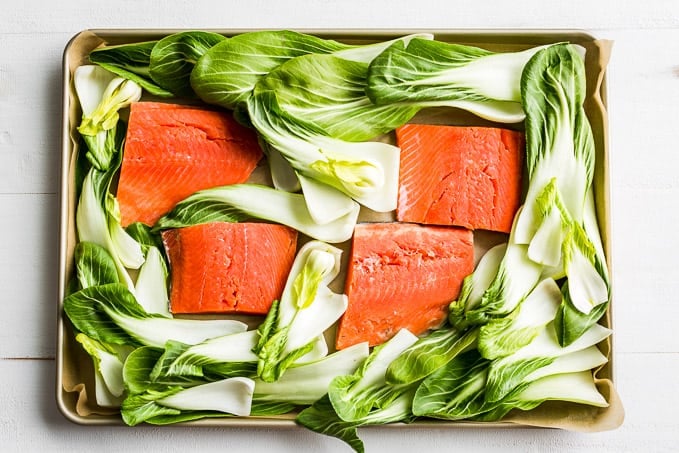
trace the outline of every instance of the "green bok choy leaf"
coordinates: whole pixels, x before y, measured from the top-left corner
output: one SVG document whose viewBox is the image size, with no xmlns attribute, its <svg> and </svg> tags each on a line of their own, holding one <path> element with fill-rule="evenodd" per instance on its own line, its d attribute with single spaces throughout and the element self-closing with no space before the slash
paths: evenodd
<svg viewBox="0 0 679 453">
<path fill-rule="evenodd" d="M 134 82 L 153 95 L 166 98 L 172 97 L 173 94 L 156 83 L 150 76 L 150 71 L 149 67 L 152 51 L 157 41 L 149 41 L 145 42 L 105 46 L 93 50 L 89 55 L 89 60 L 102 68 L 123 78 Z"/>
<path fill-rule="evenodd" d="M 411 389 L 414 385 L 388 385 L 385 376 L 388 367 L 396 358 L 417 341 L 418 337 L 403 328 L 387 342 L 374 348 L 370 355 L 354 374 L 336 377 L 330 384 L 328 391 L 328 395 L 335 412 L 340 419 L 347 422 L 355 422 L 365 418 L 374 410 L 386 409 L 394 400 Z"/>
</svg>

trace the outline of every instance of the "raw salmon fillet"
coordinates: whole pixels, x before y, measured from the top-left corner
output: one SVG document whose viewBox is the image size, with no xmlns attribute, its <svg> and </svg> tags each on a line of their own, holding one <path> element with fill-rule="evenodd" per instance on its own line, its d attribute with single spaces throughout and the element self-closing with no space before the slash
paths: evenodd
<svg viewBox="0 0 679 453">
<path fill-rule="evenodd" d="M 245 182 L 257 165 L 263 154 L 259 146 L 255 132 L 237 123 L 229 113 L 190 106 L 150 102 L 132 103 L 117 193 L 122 225 L 126 226 L 137 221 L 151 226 L 177 203 L 197 191 L 212 187 Z"/>
<path fill-rule="evenodd" d="M 429 224 L 462 226 L 473 230 L 482 229 L 508 233 L 521 200 L 523 159 L 525 145 L 523 133 L 501 128 L 408 124 L 396 130 L 397 143 L 401 150 L 397 219 L 401 221 Z"/>
<path fill-rule="evenodd" d="M 367 340 L 370 346 L 378 345 L 388 340 L 403 327 L 418 335 L 441 324 L 446 318 L 448 304 L 458 296 L 463 278 L 473 271 L 474 260 L 472 231 L 459 227 L 429 226 L 401 223 L 357 224 L 354 233 L 344 292 L 348 295 L 348 307 L 338 326 L 335 348 L 342 349 Z"/>
<path fill-rule="evenodd" d="M 295 256 L 298 231 L 283 225 L 262 223 L 237 223 L 215 222 L 176 229 L 162 231 L 162 239 L 170 262 L 171 274 L 170 309 L 172 313 L 231 313 L 266 314 L 274 300 L 281 296 Z"/>
</svg>

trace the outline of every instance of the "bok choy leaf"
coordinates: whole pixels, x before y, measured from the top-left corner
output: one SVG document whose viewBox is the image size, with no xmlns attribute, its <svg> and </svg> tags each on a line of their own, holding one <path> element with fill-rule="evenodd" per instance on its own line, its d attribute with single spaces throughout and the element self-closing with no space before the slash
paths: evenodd
<svg viewBox="0 0 679 453">
<path fill-rule="evenodd" d="M 314 404 L 300 412 L 296 419 L 297 423 L 315 432 L 336 438 L 346 443 L 358 453 L 364 453 L 365 449 L 363 442 L 358 435 L 357 428 L 369 425 L 381 425 L 398 422 L 410 422 L 414 419 L 411 409 L 414 391 L 411 390 L 402 394 L 395 399 L 385 408 L 375 410 L 363 418 L 348 422 L 341 419 L 336 413 L 327 395 L 318 400 Z"/>
<path fill-rule="evenodd" d="M 120 77 L 134 82 L 153 95 L 166 98 L 172 97 L 173 93 L 163 88 L 154 81 L 151 77 L 149 67 L 152 51 L 157 41 L 149 41 L 145 42 L 116 45 L 110 45 L 94 49 L 89 55 L 89 60 L 102 68 L 115 74 Z"/>
<path fill-rule="evenodd" d="M 202 31 L 186 31 L 172 34 L 165 37 L 156 42 L 152 48 L 149 58 L 149 75 L 159 86 L 177 96 L 194 96 L 190 81 L 191 73 L 197 61 L 210 49 L 227 38 L 217 33 Z"/>
<path fill-rule="evenodd" d="M 255 393 L 253 401 L 262 403 L 271 402 L 285 402 L 300 405 L 308 405 L 312 404 L 326 394 L 330 382 L 337 376 L 352 374 L 369 355 L 369 349 L 366 341 L 330 354 L 320 360 L 288 368 L 280 378 L 274 382 L 266 382 L 260 379 L 255 379 Z"/>
<path fill-rule="evenodd" d="M 124 364 L 123 373 L 128 390 L 128 394 L 121 407 L 121 413 L 124 421 L 129 425 L 135 425 L 144 422 L 151 424 L 162 425 L 211 417 L 230 417 L 237 413 L 245 413 L 249 410 L 249 415 L 276 415 L 291 411 L 294 407 L 286 403 L 252 403 L 252 381 L 243 377 L 225 379 L 217 377 L 197 377 L 178 376 L 170 377 L 164 376 L 160 379 L 154 379 L 151 375 L 163 353 L 162 349 L 145 346 L 136 349 L 130 354 Z"/>
<path fill-rule="evenodd" d="M 538 51 L 538 47 L 519 52 L 496 53 L 475 47 L 416 38 L 407 43 L 396 41 L 371 62 L 366 93 L 375 104 L 411 103 L 421 107 L 448 106 L 464 109 L 489 120 L 511 123 L 523 121 L 524 115 L 521 102 L 520 81 L 523 69 L 530 58 Z"/>
<path fill-rule="evenodd" d="M 390 103 L 376 106 L 365 94 L 368 72 L 368 63 L 346 60 L 335 54 L 309 54 L 292 59 L 276 67 L 256 84 L 253 95 L 263 91 L 275 92 L 278 107 L 290 117 L 314 126 L 330 137 L 353 142 L 369 140 L 403 125 L 417 113 L 419 106 Z"/>
<path fill-rule="evenodd" d="M 561 290 L 553 279 L 546 279 L 541 281 L 521 303 L 507 317 L 494 318 L 479 328 L 478 349 L 482 356 L 488 359 L 493 359 L 508 355 L 529 344 L 540 332 L 545 325 L 553 320 L 561 303 Z"/>
<path fill-rule="evenodd" d="M 105 248 L 113 258 L 120 280 L 124 282 L 129 289 L 133 290 L 134 284 L 127 270 L 139 268 L 144 263 L 144 256 L 141 247 L 121 226 L 115 200 L 109 190 L 109 186 L 119 164 L 115 164 L 105 172 L 98 171 L 93 166 L 84 178 L 82 189 L 76 210 L 76 228 L 79 240 L 85 242 L 90 242 Z"/>
<path fill-rule="evenodd" d="M 611 331 L 605 327 L 595 324 L 590 328 L 578 339 L 566 347 L 562 347 L 557 340 L 552 323 L 544 327 L 531 343 L 511 354 L 493 361 L 490 366 L 486 388 L 486 400 L 490 402 L 499 401 L 520 385 L 554 373 L 554 368 L 560 372 L 566 372 L 589 370 L 606 362 L 606 358 L 598 350 L 595 345 L 609 336 Z M 571 353 L 579 353 L 584 358 L 577 357 L 573 360 Z M 559 369 L 566 366 L 566 370 Z"/>
<path fill-rule="evenodd" d="M 265 320 L 259 327 L 259 340 L 253 350 L 258 357 L 258 377 L 264 381 L 271 382 L 278 380 L 292 364 L 319 359 L 327 353 L 327 346 L 322 334 L 338 320 L 347 308 L 347 299 L 346 295 L 333 293 L 328 287 L 340 271 L 341 250 L 319 241 L 310 241 L 300 248 L 294 261 L 280 301 L 275 302 Z M 318 353 L 311 355 L 317 344 L 325 345 L 325 352 L 320 358 Z"/>
<path fill-rule="evenodd" d="M 95 397 L 98 405 L 106 407 L 119 407 L 124 397 L 125 385 L 123 377 L 123 364 L 126 358 L 133 348 L 114 345 L 109 345 L 95 340 L 82 333 L 80 333 L 75 336 L 77 342 L 81 344 L 83 348 L 91 357 L 94 365 L 95 383 Z"/>
<path fill-rule="evenodd" d="M 85 288 L 112 283 L 119 283 L 119 279 L 118 272 L 113 259 L 109 252 L 104 248 L 92 242 L 82 241 L 76 244 L 74 251 L 76 273 L 78 282 L 81 288 Z"/>
<path fill-rule="evenodd" d="M 387 212 L 395 209 L 397 196 L 399 157 L 399 150 L 396 146 L 386 143 L 374 141 L 366 142 L 349 142 L 331 137 L 316 126 L 291 117 L 280 109 L 275 91 L 259 91 L 248 101 L 248 110 L 253 125 L 265 140 L 281 154 L 299 174 L 327 185 L 341 192 L 346 196 L 371 209 L 381 212 Z M 325 214 L 322 218 L 333 218 Z"/>
<path fill-rule="evenodd" d="M 596 307 L 608 303 L 609 293 L 608 278 L 591 194 L 595 152 L 592 130 L 583 108 L 586 86 L 584 61 L 573 45 L 561 44 L 548 47 L 536 53 L 526 66 L 521 82 L 523 103 L 526 111 L 526 135 L 529 184 L 524 207 L 517 219 L 515 239 L 517 243 L 529 245 L 528 254 L 531 260 L 555 268 L 568 278 L 568 303 L 586 316 Z M 582 316 L 561 319 L 581 321 L 584 325 L 574 326 L 562 323 L 558 327 L 566 330 L 574 328 L 583 333 L 598 317 Z M 558 337 L 571 341 L 577 336 L 562 331 Z M 604 311 L 596 310 L 599 315 Z"/>
<path fill-rule="evenodd" d="M 116 131 L 119 118 L 119 110 L 140 99 L 141 89 L 136 83 L 117 77 L 112 73 L 100 67 L 93 65 L 86 65 L 76 68 L 73 78 L 74 88 L 82 109 L 82 119 L 78 129 L 87 146 L 86 156 L 92 165 L 97 169 L 103 171 L 108 170 L 118 149 L 118 137 Z"/>
<path fill-rule="evenodd" d="M 326 224 L 317 224 L 311 216 L 303 195 L 280 191 L 266 186 L 253 184 L 235 184 L 201 191 L 190 196 L 176 205 L 174 209 L 159 220 L 153 229 L 157 230 L 175 228 L 216 221 L 235 222 L 256 219 L 268 220 L 289 226 L 313 238 L 326 242 L 335 243 L 342 242 L 350 238 L 358 216 L 359 206 L 355 205 L 350 212 Z"/>
<path fill-rule="evenodd" d="M 335 53 L 344 60 L 367 63 L 395 40 L 361 45 L 351 45 L 328 39 L 323 39 L 313 35 L 287 30 L 272 30 L 243 33 L 232 37 L 216 45 L 206 52 L 197 62 L 191 74 L 191 86 L 203 101 L 233 110 L 237 110 L 244 107 L 258 81 L 278 66 L 296 57 L 309 54 L 324 54 Z M 431 34 L 418 34 L 395 39 L 407 41 L 415 36 L 432 39 Z"/>
<path fill-rule="evenodd" d="M 170 340 L 191 344 L 200 343 L 206 339 L 246 330 L 248 326 L 240 321 L 230 320 L 204 320 L 170 319 L 162 315 L 148 313 L 139 305 L 134 296 L 123 284 L 112 283 L 83 289 L 66 297 L 63 303 L 66 314 L 76 328 L 90 337 L 101 342 L 125 345 L 146 345 L 161 348 Z"/>
<path fill-rule="evenodd" d="M 386 381 L 390 384 L 410 384 L 423 379 L 453 359 L 458 355 L 476 347 L 478 335 L 478 329 L 473 329 L 462 331 L 449 327 L 436 330 L 421 338 L 395 359 L 389 366 L 386 372 Z"/>
</svg>

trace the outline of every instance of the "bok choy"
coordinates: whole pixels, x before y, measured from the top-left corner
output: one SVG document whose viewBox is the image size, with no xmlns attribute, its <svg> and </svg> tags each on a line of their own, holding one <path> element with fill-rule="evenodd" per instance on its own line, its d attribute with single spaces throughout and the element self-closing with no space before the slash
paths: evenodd
<svg viewBox="0 0 679 453">
<path fill-rule="evenodd" d="M 608 277 L 597 228 L 593 228 L 596 217 L 591 195 L 595 153 L 592 131 L 583 107 L 586 85 L 583 59 L 572 45 L 562 44 L 549 47 L 537 53 L 526 66 L 522 79 L 522 98 L 527 115 L 526 120 L 527 159 L 529 183 L 524 207 L 517 217 L 515 242 L 528 245 L 528 255 L 531 260 L 553 268 L 557 277 L 565 275 L 567 279 L 566 303 L 585 316 L 561 318 L 582 321 L 586 325 L 572 326 L 568 322 L 560 324 L 562 331 L 559 337 L 569 342 L 575 340 L 577 335 L 568 335 L 568 329 L 577 328 L 580 333 L 599 319 L 595 316 L 588 316 L 592 310 L 608 301 L 609 296 Z M 595 310 L 598 317 L 604 312 Z"/>
<path fill-rule="evenodd" d="M 326 348 L 322 356 L 328 353 L 323 333 L 336 322 L 345 311 L 348 303 L 346 295 L 333 293 L 328 286 L 339 273 L 341 250 L 319 241 L 309 241 L 299 250 L 291 269 L 280 301 L 275 301 L 267 317 L 259 328 L 259 340 L 253 350 L 258 357 L 258 377 L 264 381 L 273 382 L 280 378 L 287 368 L 296 363 L 306 362 L 319 359 L 318 353 L 310 355 L 319 343 Z"/>
<path fill-rule="evenodd" d="M 149 65 L 152 51 L 157 41 L 148 41 L 146 42 L 105 46 L 94 50 L 89 55 L 89 60 L 102 68 L 115 74 L 120 77 L 134 82 L 150 93 L 156 96 L 168 98 L 174 96 L 171 92 L 161 87 L 150 77 L 149 70 Z"/>
<path fill-rule="evenodd" d="M 288 412 L 294 408 L 286 403 L 256 403 L 252 402 L 253 392 L 253 381 L 245 377 L 217 378 L 204 378 L 176 377 L 171 379 L 155 380 L 151 374 L 163 351 L 152 347 L 144 346 L 136 349 L 130 354 L 124 364 L 123 373 L 128 390 L 121 407 L 121 414 L 127 425 L 136 425 L 143 422 L 159 425 L 195 420 L 207 417 L 231 417 L 235 415 L 274 415 Z"/>
<path fill-rule="evenodd" d="M 148 313 L 139 305 L 134 296 L 125 286 L 119 283 L 112 283 L 83 289 L 66 297 L 63 303 L 66 314 L 77 329 L 95 340 L 108 343 L 126 345 L 146 345 L 162 348 L 169 339 L 189 344 L 196 344 L 210 338 L 247 330 L 247 325 L 239 321 L 231 320 L 206 320 L 172 319 L 162 315 Z"/>
<path fill-rule="evenodd" d="M 216 45 L 206 52 L 197 62 L 191 74 L 191 85 L 200 98 L 208 103 L 218 105 L 231 110 L 238 110 L 244 107 L 258 81 L 274 69 L 289 60 L 303 55 L 336 53 L 341 59 L 368 63 L 394 41 L 389 41 L 360 45 L 352 45 L 333 40 L 320 38 L 314 35 L 287 30 L 271 30 L 242 33 Z M 432 34 L 418 34 L 395 39 L 406 41 L 416 36 L 432 39 Z"/>
<path fill-rule="evenodd" d="M 251 184 L 235 184 L 201 191 L 188 197 L 176 205 L 174 209 L 159 220 L 153 229 L 159 230 L 170 228 L 176 228 L 215 221 L 237 222 L 253 219 L 268 220 L 289 226 L 313 238 L 326 242 L 335 243 L 344 241 L 350 238 L 358 216 L 359 206 L 355 205 L 350 212 L 326 224 L 319 224 L 314 221 L 308 209 L 303 195 L 281 191 L 263 185 Z"/>
<path fill-rule="evenodd" d="M 406 349 L 417 341 L 417 337 L 406 330 L 401 330 L 387 342 L 375 348 L 364 362 L 353 374 L 337 376 L 330 384 L 327 395 L 319 399 L 311 406 L 301 411 L 295 420 L 300 424 L 316 432 L 335 437 L 345 442 L 358 452 L 365 450 L 363 444 L 357 434 L 357 428 L 366 425 L 409 421 L 413 418 L 411 406 L 417 383 L 406 385 L 388 385 L 385 380 L 385 373 L 390 363 Z"/>
<path fill-rule="evenodd" d="M 541 48 L 535 47 L 519 52 L 498 53 L 475 47 L 416 38 L 407 43 L 396 41 L 371 62 L 366 91 L 369 98 L 379 106 L 397 103 L 411 103 L 421 107 L 448 106 L 464 109 L 489 120 L 511 123 L 523 121 L 524 117 L 521 101 L 520 80 L 526 62 Z"/>
</svg>

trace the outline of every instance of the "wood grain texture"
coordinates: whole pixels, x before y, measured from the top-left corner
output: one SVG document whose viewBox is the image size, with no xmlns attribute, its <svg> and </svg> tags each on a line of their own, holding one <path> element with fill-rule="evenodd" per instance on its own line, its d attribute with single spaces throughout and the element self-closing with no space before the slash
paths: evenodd
<svg viewBox="0 0 679 453">
<path fill-rule="evenodd" d="M 371 428 L 360 431 L 368 452 L 395 451 L 595 451 L 599 452 L 676 451 L 679 439 L 674 411 L 679 399 L 672 386 L 679 371 L 679 338 L 675 327 L 679 312 L 676 296 L 679 292 L 679 235 L 676 231 L 679 220 L 679 156 L 674 136 L 679 128 L 679 1 L 663 0 L 642 2 L 592 1 L 553 2 L 547 7 L 539 0 L 457 2 L 425 0 L 413 3 L 404 0 L 252 1 L 148 1 L 120 0 L 116 2 L 68 1 L 47 10 L 43 0 L 7 1 L 0 16 L 0 283 L 0 376 L 0 436 L 4 451 L 134 452 L 139 451 L 217 451 L 344 452 L 349 450 L 338 441 L 298 429 L 285 430 L 91 427 L 77 426 L 63 419 L 54 402 L 55 319 L 60 135 L 61 61 L 63 50 L 71 36 L 86 28 L 334 28 L 431 29 L 464 28 L 584 29 L 615 42 L 608 73 L 610 129 L 610 156 L 616 385 L 627 411 L 624 425 L 612 433 L 582 434 L 540 429 L 422 430 Z"/>
</svg>

